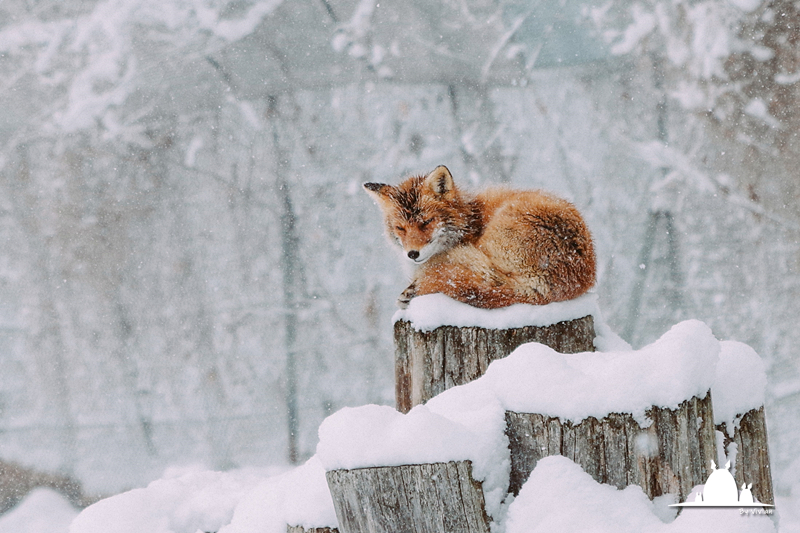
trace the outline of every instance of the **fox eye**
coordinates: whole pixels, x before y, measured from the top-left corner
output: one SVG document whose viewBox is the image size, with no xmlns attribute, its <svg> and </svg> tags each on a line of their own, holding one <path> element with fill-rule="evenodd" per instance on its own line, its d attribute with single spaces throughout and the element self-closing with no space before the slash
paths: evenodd
<svg viewBox="0 0 800 533">
<path fill-rule="evenodd" d="M 405 228 L 401 226 L 396 226 L 395 229 L 400 232 L 405 233 Z"/>
<path fill-rule="evenodd" d="M 432 222 L 433 222 L 434 218 L 430 218 L 426 220 L 422 222 L 421 221 L 420 228 L 424 229 L 425 228 Z"/>
</svg>

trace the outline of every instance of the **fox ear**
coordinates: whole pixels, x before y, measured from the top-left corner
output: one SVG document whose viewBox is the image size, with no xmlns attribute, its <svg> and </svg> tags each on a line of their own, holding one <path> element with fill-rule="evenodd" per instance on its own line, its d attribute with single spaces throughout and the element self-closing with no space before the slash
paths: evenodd
<svg viewBox="0 0 800 533">
<path fill-rule="evenodd" d="M 424 179 L 424 184 L 435 193 L 440 195 L 444 195 L 450 192 L 454 189 L 454 184 L 452 176 L 449 170 L 444 166 L 438 166 Z"/>
<path fill-rule="evenodd" d="M 389 193 L 390 186 L 385 184 L 377 183 L 364 183 L 363 186 L 366 191 L 371 195 L 379 199 L 382 197 L 387 197 Z"/>
</svg>

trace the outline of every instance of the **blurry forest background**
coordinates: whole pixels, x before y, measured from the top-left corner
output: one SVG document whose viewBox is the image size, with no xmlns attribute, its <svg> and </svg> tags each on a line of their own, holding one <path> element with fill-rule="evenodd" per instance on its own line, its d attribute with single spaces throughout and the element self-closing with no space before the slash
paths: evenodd
<svg viewBox="0 0 800 533">
<path fill-rule="evenodd" d="M 490 183 L 549 189 L 570 199 L 584 212 L 596 240 L 601 265 L 597 290 L 607 323 L 636 347 L 652 342 L 679 320 L 698 317 L 720 337 L 753 345 L 769 366 L 767 417 L 777 492 L 800 490 L 800 375 L 798 311 L 800 296 L 800 5 L 790 0 L 6 0 L 0 9 L 0 459 L 76 477 L 91 491 L 108 493 L 148 483 L 171 466 L 197 464 L 216 469 L 284 464 L 313 455 L 320 420 L 341 406 L 393 402 L 392 313 L 406 279 L 400 260 L 385 240 L 378 210 L 360 187 L 362 181 L 394 181 L 445 163 L 462 185 L 478 188 Z"/>
</svg>

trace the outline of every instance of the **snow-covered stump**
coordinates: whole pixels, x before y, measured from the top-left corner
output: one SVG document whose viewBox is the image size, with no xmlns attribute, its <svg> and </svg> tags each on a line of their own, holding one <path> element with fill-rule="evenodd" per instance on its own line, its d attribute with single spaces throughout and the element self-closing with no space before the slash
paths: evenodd
<svg viewBox="0 0 800 533">
<path fill-rule="evenodd" d="M 340 530 L 344 533 L 394 533 L 404 532 L 427 533 L 489 533 L 489 521 L 486 511 L 481 483 L 473 480 L 470 461 L 440 463 L 334 470 L 326 474 L 333 499 Z"/>
<path fill-rule="evenodd" d="M 405 414 L 389 406 L 370 405 L 353 408 L 343 408 L 327 418 L 320 426 L 317 455 L 325 471 L 339 529 L 343 533 L 402 533 L 489 532 L 489 521 L 501 514 L 502 501 L 506 497 L 510 464 L 507 438 L 504 433 L 504 409 L 489 391 L 479 392 L 466 389 L 475 382 L 464 387 L 456 387 Z"/>
<path fill-rule="evenodd" d="M 774 504 L 774 498 L 769 457 L 764 406 L 751 410 L 739 418 L 738 426 L 734 429 L 732 439 L 728 431 L 727 423 L 723 422 L 717 425 L 717 430 L 723 434 L 723 446 L 730 454 L 733 450 L 731 444 L 735 444 L 735 465 L 734 478 L 739 488 L 744 484 L 753 484 L 752 493 L 757 501 L 767 504 Z"/>
<path fill-rule="evenodd" d="M 495 310 L 478 309 L 456 302 L 437 294 L 413 299 L 408 310 L 398 312 L 395 316 L 394 335 L 395 351 L 396 409 L 405 412 L 452 387 L 468 383 L 483 375 L 492 361 L 504 358 L 524 343 L 537 342 L 548 346 L 561 353 L 574 353 L 594 351 L 595 327 L 593 318 L 594 298 L 583 297 L 570 302 L 561 302 L 544 306 L 516 306 Z"/>
<path fill-rule="evenodd" d="M 738 487 L 752 484 L 752 493 L 757 501 L 767 504 L 775 504 L 769 457 L 765 411 L 764 407 L 767 379 L 763 361 L 752 348 L 742 343 L 733 341 L 722 341 L 713 389 L 715 422 L 721 449 L 728 457 L 720 457 L 719 463 L 730 460 L 732 465 L 731 469 Z"/>
<path fill-rule="evenodd" d="M 646 411 L 646 417 L 653 422 L 645 429 L 629 414 L 612 413 L 601 419 L 589 417 L 576 424 L 556 418 L 535 414 L 507 412 L 506 416 L 512 466 L 509 491 L 516 495 L 540 459 L 552 455 L 563 455 L 578 464 L 598 482 L 613 485 L 621 489 L 633 484 L 639 485 L 650 499 L 669 493 L 677 494 L 683 502 L 694 486 L 704 483 L 707 465 L 715 458 L 715 431 L 710 393 L 703 398 L 694 397 L 681 403 L 677 409 L 653 407 Z"/>
</svg>

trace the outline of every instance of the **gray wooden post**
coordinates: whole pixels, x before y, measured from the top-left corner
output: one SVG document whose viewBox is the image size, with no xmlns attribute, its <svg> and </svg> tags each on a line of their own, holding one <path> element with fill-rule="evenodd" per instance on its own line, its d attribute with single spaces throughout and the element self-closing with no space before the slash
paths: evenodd
<svg viewBox="0 0 800 533">
<path fill-rule="evenodd" d="M 719 424 L 716 429 L 723 433 L 725 439 L 723 443 L 726 453 L 730 453 L 730 443 L 736 443 L 736 454 L 734 475 L 737 485 L 740 489 L 743 483 L 753 484 L 752 493 L 757 501 L 767 504 L 774 504 L 774 497 L 769 456 L 764 406 L 757 409 L 751 410 L 741 417 L 740 423 L 734 430 L 733 439 L 729 436 L 726 423 Z"/>
<path fill-rule="evenodd" d="M 341 533 L 489 533 L 489 520 L 484 508 L 484 498 L 481 483 L 473 480 L 470 461 L 335 470 L 326 473 Z"/>
<path fill-rule="evenodd" d="M 639 485 L 650 499 L 668 493 L 676 494 L 684 502 L 694 486 L 706 483 L 708 465 L 715 459 L 715 430 L 710 392 L 702 399 L 692 398 L 684 402 L 675 410 L 653 407 L 646 412 L 652 423 L 644 429 L 628 414 L 611 414 L 601 420 L 589 418 L 577 424 L 537 414 L 507 412 L 507 431 L 510 443 L 512 468 L 509 492 L 517 494 L 540 458 L 552 455 L 563 455 L 577 463 L 598 482 L 614 485 L 620 489 L 633 484 Z"/>
<path fill-rule="evenodd" d="M 403 320 L 397 321 L 394 328 L 396 391 L 396 409 L 405 413 L 415 406 L 452 387 L 465 384 L 483 375 L 491 362 L 496 359 L 504 358 L 520 345 L 529 342 L 538 342 L 546 345 L 561 353 L 574 353 L 594 351 L 593 343 L 595 336 L 593 316 L 587 316 L 543 327 L 531 326 L 501 330 L 486 329 L 478 327 L 463 327 L 443 326 L 428 332 L 416 331 L 410 322 Z"/>
</svg>

